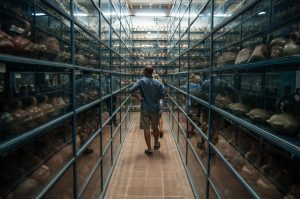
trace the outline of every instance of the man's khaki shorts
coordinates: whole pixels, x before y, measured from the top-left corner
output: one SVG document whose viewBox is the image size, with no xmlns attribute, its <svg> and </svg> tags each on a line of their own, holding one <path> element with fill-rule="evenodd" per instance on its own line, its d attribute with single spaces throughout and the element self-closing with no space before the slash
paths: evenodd
<svg viewBox="0 0 300 199">
<path fill-rule="evenodd" d="M 140 122 L 140 128 L 143 129 L 150 129 L 150 126 L 153 130 L 158 128 L 159 120 L 160 116 L 159 118 L 159 112 L 156 112 L 152 113 L 147 111 L 143 109 L 141 109 Z"/>
</svg>

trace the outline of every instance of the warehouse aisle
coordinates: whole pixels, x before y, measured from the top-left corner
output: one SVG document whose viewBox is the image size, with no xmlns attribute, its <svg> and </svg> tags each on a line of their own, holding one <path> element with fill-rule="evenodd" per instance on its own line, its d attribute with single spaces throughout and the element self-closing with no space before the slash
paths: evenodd
<svg viewBox="0 0 300 199">
<path fill-rule="evenodd" d="M 177 150 L 167 123 L 167 120 L 164 116 L 164 137 L 160 139 L 161 147 L 159 151 L 155 151 L 152 157 L 149 157 L 144 154 L 144 150 L 146 147 L 142 130 L 139 129 L 139 113 L 132 113 L 132 122 L 129 131 L 122 149 L 105 196 L 104 199 L 184 199 L 193 199 L 194 197 L 191 189 L 179 155 Z M 154 140 L 152 136 L 152 143 Z"/>
</svg>

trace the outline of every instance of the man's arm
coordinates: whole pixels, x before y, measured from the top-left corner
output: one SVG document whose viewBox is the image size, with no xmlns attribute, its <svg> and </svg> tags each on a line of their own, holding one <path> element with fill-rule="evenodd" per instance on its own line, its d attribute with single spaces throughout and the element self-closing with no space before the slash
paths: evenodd
<svg viewBox="0 0 300 199">
<path fill-rule="evenodd" d="M 133 86 L 131 86 L 128 90 L 131 94 L 140 88 L 140 82 L 138 81 L 134 83 Z"/>
<path fill-rule="evenodd" d="M 161 84 L 160 89 L 159 93 L 160 91 L 160 95 L 159 99 L 164 99 L 165 97 L 165 89 L 163 84 Z"/>
<path fill-rule="evenodd" d="M 142 101 L 144 98 L 139 95 L 138 94 L 134 92 L 135 93 L 131 93 L 132 96 L 138 100 Z"/>
<path fill-rule="evenodd" d="M 135 84 L 134 82 L 134 85 L 130 88 L 128 90 L 131 94 L 132 96 L 139 100 L 143 100 L 143 98 L 139 95 L 136 93 L 134 92 L 140 88 L 140 83 L 138 80 Z"/>
</svg>

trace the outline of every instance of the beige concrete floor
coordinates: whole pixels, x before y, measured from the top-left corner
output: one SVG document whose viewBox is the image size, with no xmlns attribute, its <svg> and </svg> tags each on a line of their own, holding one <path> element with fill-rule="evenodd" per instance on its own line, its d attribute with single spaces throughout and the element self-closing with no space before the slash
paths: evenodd
<svg viewBox="0 0 300 199">
<path fill-rule="evenodd" d="M 129 131 L 122 149 L 110 182 L 104 198 L 107 199 L 194 199 L 194 197 L 178 152 L 167 123 L 167 119 L 163 115 L 164 121 L 164 128 L 163 126 L 164 136 L 160 140 L 161 146 L 160 150 L 154 151 L 153 156 L 149 157 L 144 154 L 146 147 L 142 130 L 139 129 L 139 113 L 132 113 L 132 122 Z M 154 140 L 152 136 L 152 145 L 153 145 Z"/>
</svg>

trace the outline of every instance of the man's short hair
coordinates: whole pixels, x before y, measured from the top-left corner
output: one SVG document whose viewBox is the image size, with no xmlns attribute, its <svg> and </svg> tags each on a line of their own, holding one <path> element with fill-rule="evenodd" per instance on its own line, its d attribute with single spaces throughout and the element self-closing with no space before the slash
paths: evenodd
<svg viewBox="0 0 300 199">
<path fill-rule="evenodd" d="M 144 71 L 144 75 L 147 76 L 151 76 L 152 78 L 153 71 L 153 67 L 149 65 L 147 66 L 145 66 Z"/>
</svg>

